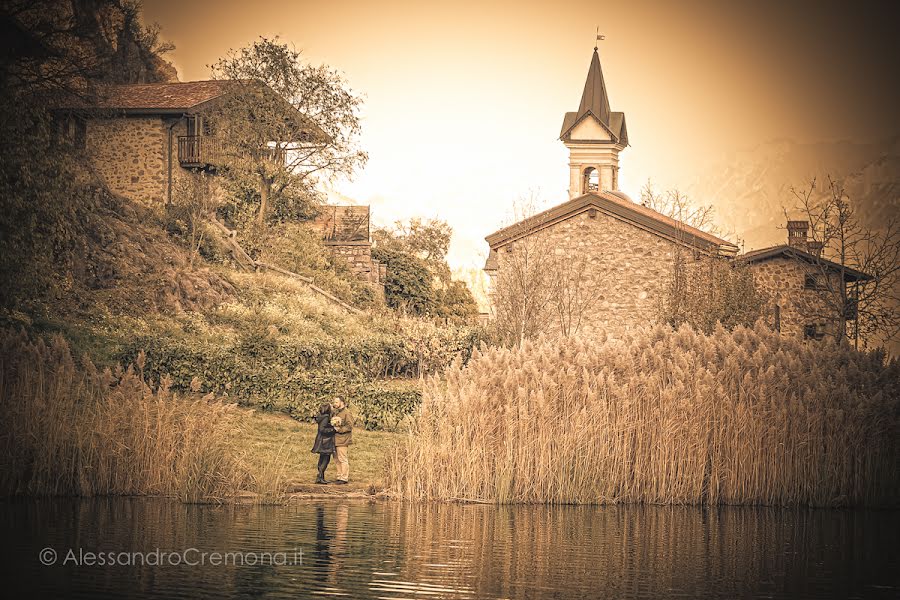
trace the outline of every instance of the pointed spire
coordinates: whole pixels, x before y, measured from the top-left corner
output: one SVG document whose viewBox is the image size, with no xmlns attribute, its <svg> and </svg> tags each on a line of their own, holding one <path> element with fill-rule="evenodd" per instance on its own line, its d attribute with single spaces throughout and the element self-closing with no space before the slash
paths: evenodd
<svg viewBox="0 0 900 600">
<path fill-rule="evenodd" d="M 595 46 L 576 120 L 581 118 L 588 111 L 609 127 L 610 113 L 610 108 L 605 84 L 601 68 L 597 47 Z"/>
</svg>

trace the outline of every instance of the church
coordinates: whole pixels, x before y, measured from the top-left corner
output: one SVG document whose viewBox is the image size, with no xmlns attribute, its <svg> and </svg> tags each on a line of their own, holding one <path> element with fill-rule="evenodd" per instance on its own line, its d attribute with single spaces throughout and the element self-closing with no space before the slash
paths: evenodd
<svg viewBox="0 0 900 600">
<path fill-rule="evenodd" d="M 637 203 L 619 190 L 619 154 L 629 146 L 624 112 L 612 112 L 598 54 L 595 46 L 577 112 L 565 112 L 559 138 L 569 152 L 569 200 L 487 235 L 489 253 L 484 269 L 490 279 L 492 312 L 496 312 L 498 279 L 505 274 L 517 277 L 525 264 L 538 271 L 564 271 L 567 282 L 556 316 L 549 317 L 540 331 L 565 334 L 628 329 L 657 321 L 677 261 L 701 262 L 716 260 L 747 264 L 767 301 L 765 321 L 782 333 L 816 339 L 832 334 L 840 319 L 831 319 L 821 289 L 840 287 L 857 285 L 871 277 L 822 258 L 808 237 L 808 224 L 804 221 L 789 221 L 789 243 L 740 255 L 737 245 Z M 527 313 L 528 304 L 541 301 L 536 298 L 524 298 L 517 309 Z M 835 285 L 822 286 L 822 276 Z"/>
</svg>

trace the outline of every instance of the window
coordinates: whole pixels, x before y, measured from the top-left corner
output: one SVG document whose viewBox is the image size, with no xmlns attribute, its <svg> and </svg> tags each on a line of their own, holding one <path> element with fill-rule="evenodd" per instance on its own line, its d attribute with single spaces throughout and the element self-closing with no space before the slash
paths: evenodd
<svg viewBox="0 0 900 600">
<path fill-rule="evenodd" d="M 589 167 L 585 169 L 583 177 L 583 192 L 598 191 L 599 189 L 599 172 L 593 167 Z"/>
<path fill-rule="evenodd" d="M 775 331 L 780 332 L 781 330 L 781 307 L 777 303 L 774 307 L 774 325 Z"/>
<path fill-rule="evenodd" d="M 814 324 L 806 324 L 804 327 L 804 339 L 820 340 L 824 338 L 825 332 L 825 328 L 824 324 L 820 323 Z"/>
<path fill-rule="evenodd" d="M 827 288 L 823 283 L 822 276 L 819 274 L 815 274 L 809 273 L 805 275 L 804 282 L 804 288 L 812 290 L 822 290 Z"/>
<path fill-rule="evenodd" d="M 201 135 L 203 124 L 203 120 L 201 116 L 189 116 L 187 119 L 187 136 L 197 136 Z"/>
</svg>

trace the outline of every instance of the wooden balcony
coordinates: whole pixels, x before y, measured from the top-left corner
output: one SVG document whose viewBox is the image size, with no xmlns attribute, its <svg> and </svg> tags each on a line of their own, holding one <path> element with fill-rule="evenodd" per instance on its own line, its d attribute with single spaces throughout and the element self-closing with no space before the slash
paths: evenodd
<svg viewBox="0 0 900 600">
<path fill-rule="evenodd" d="M 223 165 L 226 157 L 222 144 L 216 137 L 208 136 L 178 136 L 178 158 L 181 166 L 187 168 L 203 168 Z M 254 160 L 262 159 L 285 164 L 287 157 L 287 151 L 282 148 L 265 147 L 251 153 Z M 231 159 L 238 158 L 232 154 Z"/>
<path fill-rule="evenodd" d="M 187 168 L 202 168 L 219 165 L 222 161 L 222 154 L 221 145 L 216 138 L 205 136 L 178 136 L 178 158 L 181 166 Z"/>
</svg>

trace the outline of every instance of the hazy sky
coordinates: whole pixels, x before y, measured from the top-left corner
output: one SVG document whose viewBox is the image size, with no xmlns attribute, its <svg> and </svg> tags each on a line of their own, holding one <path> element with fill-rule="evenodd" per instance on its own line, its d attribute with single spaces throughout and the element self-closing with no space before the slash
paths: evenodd
<svg viewBox="0 0 900 600">
<path fill-rule="evenodd" d="M 564 112 L 577 110 L 598 26 L 607 39 L 600 43 L 600 55 L 612 109 L 625 112 L 631 146 L 621 154 L 620 187 L 635 199 L 649 177 L 660 188 L 682 186 L 725 153 L 781 137 L 804 141 L 882 138 L 900 133 L 900 41 L 889 2 L 773 1 L 553 2 L 368 2 L 272 0 L 202 2 L 145 0 L 145 20 L 161 24 L 164 38 L 178 46 L 172 56 L 181 80 L 208 79 L 208 64 L 261 36 L 278 36 L 299 48 L 310 62 L 325 63 L 344 72 L 352 88 L 365 96 L 363 147 L 371 154 L 368 166 L 351 182 L 339 182 L 335 191 L 359 203 L 371 204 L 376 223 L 417 216 L 446 218 L 456 231 L 450 257 L 454 264 L 479 266 L 487 247 L 482 238 L 508 220 L 514 199 L 537 189 L 547 206 L 567 200 L 567 153 L 557 138 Z"/>
</svg>

